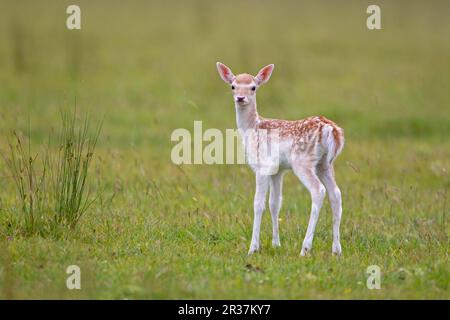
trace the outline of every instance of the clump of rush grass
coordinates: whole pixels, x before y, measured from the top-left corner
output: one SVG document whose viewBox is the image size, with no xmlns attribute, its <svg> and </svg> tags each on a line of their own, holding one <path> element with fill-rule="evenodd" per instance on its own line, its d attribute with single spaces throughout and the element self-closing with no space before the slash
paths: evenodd
<svg viewBox="0 0 450 320">
<path fill-rule="evenodd" d="M 9 143 L 9 156 L 4 156 L 6 163 L 16 187 L 19 201 L 19 210 L 22 212 L 24 232 L 28 234 L 40 233 L 42 231 L 39 227 L 43 226 L 41 219 L 41 213 L 46 205 L 48 193 L 43 190 L 46 186 L 48 163 L 48 157 L 44 157 L 39 168 L 37 161 L 38 155 L 33 155 L 31 149 L 31 142 L 29 138 L 27 142 L 23 135 L 13 131 L 14 141 Z"/>
<path fill-rule="evenodd" d="M 9 143 L 9 154 L 4 156 L 11 176 L 14 181 L 18 196 L 19 202 L 18 210 L 22 218 L 23 232 L 27 235 L 39 234 L 44 236 L 50 233 L 54 233 L 62 227 L 74 228 L 82 216 L 97 198 L 88 192 L 87 183 L 89 175 L 89 169 L 100 132 L 101 126 L 94 133 L 90 133 L 90 127 L 88 117 L 82 122 L 77 121 L 76 110 L 73 114 L 61 113 L 61 129 L 57 137 L 57 148 L 52 147 L 51 139 L 46 147 L 42 149 L 41 155 L 32 153 L 31 136 L 27 138 L 17 132 L 13 132 L 14 141 Z"/>
</svg>

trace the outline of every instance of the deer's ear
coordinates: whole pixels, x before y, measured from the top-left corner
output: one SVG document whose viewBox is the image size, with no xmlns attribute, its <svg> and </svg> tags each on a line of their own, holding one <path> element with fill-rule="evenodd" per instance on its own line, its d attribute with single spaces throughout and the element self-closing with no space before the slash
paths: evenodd
<svg viewBox="0 0 450 320">
<path fill-rule="evenodd" d="M 216 64 L 219 74 L 223 80 L 224 81 L 229 84 L 231 84 L 233 81 L 235 77 L 230 68 L 229 68 L 225 65 L 219 62 L 216 63 Z"/>
<path fill-rule="evenodd" d="M 270 79 L 272 72 L 274 68 L 274 64 L 271 64 L 264 67 L 260 70 L 255 78 L 256 83 L 259 85 L 261 85 L 265 83 Z"/>
</svg>

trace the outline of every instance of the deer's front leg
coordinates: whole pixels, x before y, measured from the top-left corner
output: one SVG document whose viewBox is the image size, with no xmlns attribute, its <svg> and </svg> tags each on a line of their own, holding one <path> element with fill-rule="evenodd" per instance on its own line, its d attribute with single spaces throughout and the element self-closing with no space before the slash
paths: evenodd
<svg viewBox="0 0 450 320">
<path fill-rule="evenodd" d="M 269 182 L 269 176 L 258 174 L 256 174 L 256 188 L 254 200 L 254 219 L 252 237 L 250 248 L 248 253 L 249 255 L 260 249 L 259 248 L 260 240 L 260 228 L 262 215 L 265 208 L 266 195 L 267 193 Z"/>
<path fill-rule="evenodd" d="M 271 212 L 273 232 L 272 244 L 275 248 L 280 246 L 279 229 L 279 224 L 278 222 L 282 199 L 282 188 L 283 172 L 279 171 L 276 175 L 271 176 L 269 185 L 270 185 L 269 207 Z"/>
</svg>

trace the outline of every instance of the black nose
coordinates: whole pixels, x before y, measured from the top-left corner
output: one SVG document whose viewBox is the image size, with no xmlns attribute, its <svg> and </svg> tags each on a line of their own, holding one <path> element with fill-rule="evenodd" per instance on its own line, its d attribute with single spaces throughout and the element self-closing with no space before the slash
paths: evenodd
<svg viewBox="0 0 450 320">
<path fill-rule="evenodd" d="M 239 102 L 243 102 L 245 98 L 246 97 L 237 97 L 237 101 Z"/>
</svg>

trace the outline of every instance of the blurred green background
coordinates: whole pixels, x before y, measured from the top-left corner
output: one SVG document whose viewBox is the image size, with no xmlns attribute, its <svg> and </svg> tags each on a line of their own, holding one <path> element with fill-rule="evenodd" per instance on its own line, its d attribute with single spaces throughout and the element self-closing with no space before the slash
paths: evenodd
<svg viewBox="0 0 450 320">
<path fill-rule="evenodd" d="M 66 239 L 27 239 L 16 236 L 13 229 L 15 193 L 3 162 L 0 166 L 0 194 L 3 270 L 1 294 L 7 298 L 126 298 L 408 298 L 448 298 L 448 207 L 450 156 L 450 1 L 375 1 L 381 7 L 382 31 L 366 29 L 366 7 L 374 1 L 76 1 L 0 1 L 0 150 L 4 151 L 12 129 L 27 131 L 28 124 L 37 146 L 59 126 L 59 111 L 73 108 L 75 99 L 80 114 L 104 121 L 94 171 L 94 184 L 113 200 L 100 204 L 87 213 L 80 228 Z M 178 127 L 192 130 L 194 120 L 203 120 L 203 128 L 235 128 L 235 113 L 229 88 L 219 79 L 214 62 L 224 62 L 236 73 L 254 73 L 270 62 L 276 66 L 270 82 L 258 91 L 258 112 L 265 117 L 295 119 L 320 114 L 332 119 L 345 129 L 346 146 L 336 168 L 345 203 L 342 230 L 344 257 L 341 261 L 331 260 L 331 221 L 328 203 L 323 209 L 314 246 L 315 256 L 305 261 L 298 256 L 308 217 L 309 195 L 292 175 L 287 177 L 281 224 L 282 250 L 270 250 L 270 222 L 267 213 L 263 222 L 263 253 L 250 258 L 244 257 L 251 236 L 253 176 L 245 166 L 175 166 L 170 162 L 171 132 Z M 65 266 L 77 262 L 88 275 L 90 284 L 78 293 L 65 289 Z M 365 267 L 379 263 L 385 275 L 385 290 L 375 292 L 365 289 Z M 66 7 L 72 3 L 81 6 L 81 30 L 66 29 Z"/>
</svg>

